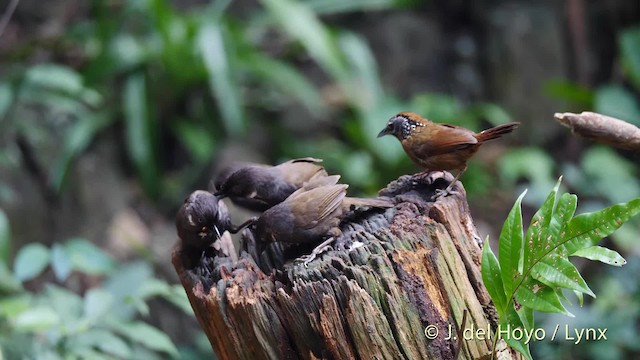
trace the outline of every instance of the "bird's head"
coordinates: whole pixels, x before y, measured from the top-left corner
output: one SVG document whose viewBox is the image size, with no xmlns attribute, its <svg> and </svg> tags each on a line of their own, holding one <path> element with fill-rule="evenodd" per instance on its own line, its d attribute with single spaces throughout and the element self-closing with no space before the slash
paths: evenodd
<svg viewBox="0 0 640 360">
<path fill-rule="evenodd" d="M 401 141 L 407 138 L 419 127 L 425 126 L 425 120 L 418 114 L 407 112 L 402 112 L 389 119 L 387 125 L 377 136 L 380 137 L 387 135 L 393 135 Z"/>
</svg>

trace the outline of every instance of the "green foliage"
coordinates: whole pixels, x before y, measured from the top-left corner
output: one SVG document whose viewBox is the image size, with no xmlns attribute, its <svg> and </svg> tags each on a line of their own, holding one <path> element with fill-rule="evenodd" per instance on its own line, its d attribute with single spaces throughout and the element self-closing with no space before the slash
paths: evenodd
<svg viewBox="0 0 640 360">
<path fill-rule="evenodd" d="M 525 234 L 523 228 L 521 203 L 526 191 L 516 201 L 503 226 L 499 240 L 499 255 L 497 259 L 487 241 L 484 246 L 482 258 L 482 274 L 484 283 L 498 311 L 500 328 L 506 329 L 509 325 L 512 329 L 519 328 L 529 331 L 533 329 L 533 311 L 554 312 L 570 315 L 561 301 L 565 299 L 562 289 L 573 290 L 582 304 L 582 294 L 596 297 L 573 264 L 568 260 L 568 256 L 576 256 L 599 261 L 612 265 L 621 266 L 627 262 L 616 252 L 596 245 L 602 238 L 611 234 L 624 223 L 640 212 L 640 198 L 603 209 L 599 211 L 574 216 L 577 204 L 577 196 L 565 193 L 557 197 L 560 180 L 556 185 L 534 216 Z M 531 358 L 526 338 L 518 341 L 510 337 L 504 337 L 505 341 L 520 352 L 527 358 Z"/>
<path fill-rule="evenodd" d="M 140 320 L 140 316 L 149 316 L 148 301 L 158 296 L 171 302 L 188 314 L 192 314 L 186 295 L 180 285 L 171 285 L 155 278 L 149 265 L 143 262 L 136 262 L 117 268 L 113 259 L 88 241 L 81 239 L 72 239 L 63 244 L 57 244 L 50 248 L 37 244 L 30 244 L 20 249 L 15 260 L 12 273 L 6 270 L 7 264 L 0 260 L 0 291 L 4 294 L 0 300 L 0 348 L 5 358 L 90 358 L 105 359 L 120 358 L 124 359 L 137 358 L 136 354 L 142 351 L 154 358 L 178 357 L 178 350 L 169 337 L 158 329 Z M 64 282 L 74 274 L 104 277 L 102 285 L 90 288 L 81 295 L 52 283 L 47 283 L 42 291 L 36 293 L 25 290 L 20 283 L 38 278 L 49 265 L 59 281 Z"/>
</svg>

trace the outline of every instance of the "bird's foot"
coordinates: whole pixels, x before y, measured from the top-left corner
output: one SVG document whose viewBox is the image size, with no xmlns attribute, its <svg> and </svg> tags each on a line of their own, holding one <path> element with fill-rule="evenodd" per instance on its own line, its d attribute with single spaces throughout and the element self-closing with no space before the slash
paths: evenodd
<svg viewBox="0 0 640 360">
<path fill-rule="evenodd" d="M 446 196 L 458 194 L 458 191 L 454 190 L 452 190 L 452 188 L 453 182 L 451 185 L 444 189 L 437 189 L 434 191 L 433 200 L 436 200 L 441 197 L 446 197 Z"/>
<path fill-rule="evenodd" d="M 323 242 L 312 250 L 311 254 L 302 256 L 294 261 L 298 262 L 302 262 L 305 267 L 319 255 L 329 250 L 333 250 L 333 248 L 330 244 L 336 239 L 332 237 Z"/>
</svg>

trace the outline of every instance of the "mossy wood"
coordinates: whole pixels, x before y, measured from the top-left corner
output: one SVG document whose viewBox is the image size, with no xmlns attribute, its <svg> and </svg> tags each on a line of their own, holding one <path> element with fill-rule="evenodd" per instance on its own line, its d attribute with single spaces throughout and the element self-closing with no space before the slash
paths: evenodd
<svg viewBox="0 0 640 360">
<path fill-rule="evenodd" d="M 393 197 L 397 206 L 386 211 L 357 212 L 342 228 L 343 234 L 334 250 L 328 251 L 305 267 L 290 260 L 310 249 L 285 249 L 278 243 L 256 261 L 255 243 L 249 231 L 243 233 L 245 253 L 237 259 L 219 246 L 197 255 L 183 251 L 178 242 L 171 258 L 199 322 L 219 359 L 452 359 L 460 345 L 460 358 L 474 359 L 490 357 L 492 341 L 475 336 L 460 343 L 447 337 L 450 330 L 460 328 L 465 309 L 468 314 L 464 329 L 495 329 L 497 315 L 482 281 L 480 272 L 481 242 L 469 213 L 463 189 L 457 186 L 457 193 L 431 202 L 435 189 L 446 187 L 451 175 L 429 175 L 402 176 L 380 192 L 381 196 Z M 508 359 L 514 355 L 502 340 L 498 343 L 497 358 Z M 440 333 L 433 339 L 427 339 L 424 329 L 429 326 Z"/>
</svg>

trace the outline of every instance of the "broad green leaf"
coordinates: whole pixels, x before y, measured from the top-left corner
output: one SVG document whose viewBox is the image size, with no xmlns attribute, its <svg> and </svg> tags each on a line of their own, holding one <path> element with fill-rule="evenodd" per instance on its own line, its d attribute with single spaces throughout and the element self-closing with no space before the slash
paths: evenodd
<svg viewBox="0 0 640 360">
<path fill-rule="evenodd" d="M 482 270 L 481 272 L 484 285 L 493 301 L 500 317 L 504 316 L 505 308 L 507 305 L 507 301 L 501 275 L 500 265 L 491 248 L 487 237 L 484 243 L 481 264 Z"/>
<path fill-rule="evenodd" d="M 134 163 L 143 185 L 148 194 L 152 197 L 158 196 L 159 190 L 159 186 L 155 155 L 154 140 L 154 135 L 147 102 L 147 93 L 144 74 L 140 73 L 135 73 L 126 79 L 122 98 L 125 121 L 127 146 L 130 156 Z"/>
<path fill-rule="evenodd" d="M 592 108 L 594 99 L 594 91 L 591 89 L 577 83 L 565 80 L 551 80 L 544 83 L 544 92 L 552 97 L 556 99 L 564 100 L 573 104 L 586 108 Z"/>
<path fill-rule="evenodd" d="M 570 314 L 563 306 L 555 291 L 550 287 L 530 277 L 526 277 L 516 291 L 516 299 L 521 306 L 525 306 L 537 311 L 550 312 L 557 312 L 569 315 Z"/>
<path fill-rule="evenodd" d="M 73 265 L 71 260 L 66 250 L 62 245 L 58 244 L 54 244 L 51 249 L 51 266 L 54 273 L 58 281 L 62 281 L 66 280 L 73 270 Z"/>
<path fill-rule="evenodd" d="M 64 246 L 67 254 L 71 261 L 74 270 L 93 275 L 104 275 L 115 269 L 115 263 L 111 256 L 87 240 L 79 238 L 75 238 L 66 242 Z"/>
<path fill-rule="evenodd" d="M 10 294 L 19 292 L 23 289 L 21 283 L 14 275 L 9 269 L 8 265 L 5 263 L 0 261 L 0 299 L 3 295 Z"/>
<path fill-rule="evenodd" d="M 562 240 L 569 256 L 573 255 L 576 251 L 594 246 L 604 237 L 610 235 L 624 223 L 640 212 L 640 197 L 626 203 L 614 205 L 596 212 L 581 214 L 571 219 L 566 231 L 566 235 Z"/>
<path fill-rule="evenodd" d="M 511 116 L 501 107 L 495 104 L 489 103 L 478 103 L 468 108 L 467 111 L 477 118 L 479 119 L 488 121 L 491 125 L 496 126 L 512 121 Z"/>
<path fill-rule="evenodd" d="M 163 352 L 175 357 L 178 357 L 178 352 L 175 346 L 171 340 L 167 335 L 156 328 L 142 322 L 122 323 L 111 322 L 113 329 L 132 341 L 139 343 L 152 350 Z"/>
<path fill-rule="evenodd" d="M 513 294 L 514 290 L 514 281 L 521 276 L 522 272 L 519 265 L 522 258 L 523 240 L 523 229 L 521 207 L 521 202 L 527 191 L 525 190 L 517 199 L 507 217 L 502 228 L 499 238 L 499 259 L 502 281 L 505 294 Z"/>
<path fill-rule="evenodd" d="M 595 98 L 594 111 L 599 113 L 617 118 L 631 123 L 636 125 L 640 125 L 640 105 L 635 95 L 619 85 L 608 85 L 597 89 Z"/>
<path fill-rule="evenodd" d="M 318 62 L 321 67 L 340 83 L 344 83 L 350 79 L 350 75 L 333 38 L 329 32 L 309 7 L 300 2 L 289 0 L 263 0 L 261 1 L 273 16 L 277 24 L 283 28 L 289 36 L 299 41 L 305 48 L 313 59 Z"/>
<path fill-rule="evenodd" d="M 144 302 L 139 295 L 139 290 L 142 289 L 145 283 L 153 278 L 153 272 L 149 264 L 143 261 L 137 261 L 120 267 L 109 277 L 104 286 L 114 297 L 114 305 L 112 309 L 112 315 L 124 318 L 129 318 L 135 315 L 137 309 L 133 303 Z"/>
<path fill-rule="evenodd" d="M 585 258 L 592 260 L 596 260 L 610 265 L 617 266 L 621 266 L 626 264 L 627 262 L 619 253 L 613 250 L 604 247 L 596 246 L 591 246 L 593 247 L 584 248 L 574 252 L 571 256 L 577 256 Z"/>
<path fill-rule="evenodd" d="M 89 145 L 98 133 L 113 121 L 113 117 L 103 116 L 95 116 L 92 114 L 83 112 L 82 116 L 66 131 L 65 137 L 61 154 L 53 165 L 51 177 L 52 186 L 57 192 L 61 192 L 63 189 L 73 162 Z"/>
<path fill-rule="evenodd" d="M 548 235 L 552 240 L 555 245 L 549 249 L 566 257 L 567 255 L 565 249 L 561 244 L 562 239 L 567 226 L 574 214 L 577 206 L 577 196 L 572 194 L 564 193 L 560 198 L 553 214 L 552 219 L 549 225 Z"/>
<path fill-rule="evenodd" d="M 27 293 L 22 293 L 12 296 L 4 296 L 0 297 L 0 317 L 13 318 L 29 309 L 33 307 L 31 299 L 33 297 Z"/>
<path fill-rule="evenodd" d="M 532 360 L 529 348 L 529 345 L 524 338 L 518 341 L 513 337 L 511 335 L 514 329 L 520 328 L 530 330 L 524 326 L 518 314 L 513 306 L 509 306 L 505 315 L 499 317 L 499 328 L 500 332 L 499 336 L 504 339 L 507 344 L 512 348 L 516 350 L 524 356 L 527 360 Z"/>
<path fill-rule="evenodd" d="M 45 304 L 53 309 L 60 317 L 63 322 L 69 327 L 74 327 L 82 315 L 83 303 L 83 299 L 77 294 L 65 288 L 50 283 L 45 286 L 45 297 L 43 297 Z"/>
<path fill-rule="evenodd" d="M 174 133 L 177 135 L 180 141 L 190 152 L 193 157 L 200 162 L 209 161 L 214 154 L 215 145 L 215 141 L 213 137 L 199 125 L 194 124 L 184 121 L 180 121 L 173 124 Z"/>
<path fill-rule="evenodd" d="M 555 253 L 551 253 L 534 265 L 531 271 L 531 276 L 542 283 L 552 287 L 560 287 L 588 294 L 593 297 L 596 297 L 573 264 L 564 257 Z"/>
<path fill-rule="evenodd" d="M 4 262 L 5 264 L 9 264 L 10 248 L 10 241 L 11 233 L 10 224 L 8 218 L 5 213 L 1 208 L 0 210 L 0 262 Z"/>
<path fill-rule="evenodd" d="M 640 89 L 640 26 L 624 30 L 619 36 L 619 43 L 624 67 L 629 77 L 636 87 L 638 89 Z"/>
<path fill-rule="evenodd" d="M 556 196 L 560 183 L 561 177 L 556 185 L 550 193 L 545 201 L 538 211 L 534 214 L 527 232 L 523 248 L 523 272 L 526 277 L 533 265 L 557 246 L 559 239 L 553 239 L 548 236 L 549 225 L 552 218 L 555 205 Z"/>
<path fill-rule="evenodd" d="M 383 88 L 378 73 L 377 65 L 374 56 L 363 38 L 353 33 L 347 32 L 340 35 L 338 41 L 340 47 L 350 67 L 352 78 L 348 85 L 351 91 L 346 94 L 361 112 L 366 112 L 370 109 L 375 108 L 383 96 Z M 363 124 L 363 128 L 368 131 L 364 126 L 372 126 L 376 129 L 379 124 L 379 114 L 378 114 L 376 123 L 371 123 Z M 378 131 L 375 129 L 370 131 L 368 138 L 375 139 Z"/>
<path fill-rule="evenodd" d="M 32 243 L 23 247 L 17 254 L 14 264 L 14 274 L 17 279 L 22 282 L 35 278 L 49 265 L 50 257 L 50 252 L 48 248 L 39 243 Z"/>
<path fill-rule="evenodd" d="M 61 321 L 60 317 L 57 312 L 49 307 L 43 307 L 32 308 L 21 313 L 13 319 L 13 324 L 16 329 L 26 331 L 37 331 L 46 330 L 58 325 Z"/>
<path fill-rule="evenodd" d="M 102 288 L 92 288 L 85 294 L 84 301 L 84 317 L 94 320 L 108 314 L 113 304 L 113 296 L 106 290 Z"/>
<path fill-rule="evenodd" d="M 81 348 L 79 347 L 93 348 L 97 349 L 105 353 L 110 354 L 122 359 L 131 359 L 131 350 L 128 344 L 122 339 L 109 331 L 101 329 L 92 328 L 85 332 L 80 333 L 69 339 L 72 348 Z"/>
<path fill-rule="evenodd" d="M 256 75 L 260 77 L 270 86 L 276 87 L 285 94 L 297 99 L 308 108 L 309 111 L 316 113 L 321 113 L 325 111 L 326 107 L 320 94 L 312 83 L 306 77 L 293 67 L 285 63 L 262 55 L 256 52 L 250 55 L 246 60 L 250 68 Z"/>
<path fill-rule="evenodd" d="M 242 107 L 239 87 L 234 78 L 232 70 L 229 61 L 229 55 L 225 46 L 224 31 L 220 23 L 207 22 L 200 30 L 198 37 L 198 46 L 202 55 L 205 66 L 208 72 L 209 80 L 209 85 L 221 112 L 225 129 L 231 136 L 238 136 L 243 132 L 244 126 L 244 118 Z"/>
<path fill-rule="evenodd" d="M 72 95 L 80 93 L 83 88 L 82 78 L 80 74 L 68 67 L 56 64 L 39 64 L 28 69 L 25 75 L 24 82 L 24 86 L 45 88 L 52 91 L 56 91 Z"/>
<path fill-rule="evenodd" d="M 635 173 L 637 170 L 637 165 L 627 160 L 609 147 L 605 146 L 591 146 L 584 154 L 581 160 L 580 164 L 584 172 L 583 181 L 583 192 L 592 195 L 602 195 L 606 197 L 613 203 L 623 202 L 629 200 L 629 194 L 640 194 L 640 183 Z"/>
</svg>

